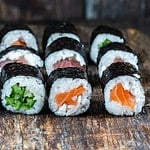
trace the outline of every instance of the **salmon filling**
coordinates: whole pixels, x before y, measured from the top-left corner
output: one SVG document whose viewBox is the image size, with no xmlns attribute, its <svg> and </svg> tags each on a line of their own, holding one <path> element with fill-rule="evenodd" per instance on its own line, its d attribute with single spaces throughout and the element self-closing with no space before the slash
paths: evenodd
<svg viewBox="0 0 150 150">
<path fill-rule="evenodd" d="M 110 99 L 113 101 L 120 103 L 121 105 L 129 107 L 130 109 L 134 109 L 136 101 L 135 96 L 129 91 L 124 89 L 123 85 L 120 83 L 118 83 L 118 84 L 114 86 L 110 93 Z"/>
<path fill-rule="evenodd" d="M 19 39 L 11 44 L 13 46 L 18 46 L 16 45 L 21 46 L 26 46 L 26 44 L 24 40 L 20 38 Z"/>
<path fill-rule="evenodd" d="M 80 87 L 74 88 L 71 90 L 67 92 L 57 94 L 55 97 L 57 105 L 58 105 L 58 107 L 62 106 L 64 104 L 68 105 L 72 105 L 76 106 L 78 104 L 77 100 L 78 96 L 83 95 L 84 91 L 85 93 L 85 88 L 82 86 L 78 86 Z"/>
</svg>

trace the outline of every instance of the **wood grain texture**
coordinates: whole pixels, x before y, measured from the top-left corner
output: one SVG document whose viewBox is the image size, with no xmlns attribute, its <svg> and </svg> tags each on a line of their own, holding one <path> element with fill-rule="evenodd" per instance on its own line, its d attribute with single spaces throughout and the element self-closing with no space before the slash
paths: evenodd
<svg viewBox="0 0 150 150">
<path fill-rule="evenodd" d="M 91 19 L 95 19 L 104 18 L 111 19 L 115 20 L 120 18 L 125 19 L 136 19 L 140 17 L 147 18 L 145 17 L 149 17 L 149 9 L 150 5 L 149 0 L 136 0 L 132 1 L 126 0 L 96 0 L 90 1 L 92 0 L 86 0 L 86 18 Z"/>
<path fill-rule="evenodd" d="M 145 8 L 146 10 L 145 9 L 145 14 L 146 16 L 150 16 L 150 1 L 148 0 L 146 0 Z"/>
<path fill-rule="evenodd" d="M 113 149 L 121 149 L 125 150 L 132 149 L 140 149 L 145 150 L 150 149 L 150 106 L 147 104 L 150 104 L 150 59 L 150 31 L 145 32 L 145 27 L 149 25 L 144 23 L 136 26 L 132 26 L 135 24 L 124 23 L 120 24 L 120 22 L 114 23 L 107 22 L 107 23 L 122 30 L 127 40 L 127 44 L 137 51 L 142 61 L 142 66 L 141 66 L 143 81 L 146 97 L 146 105 L 144 108 L 143 112 L 136 116 L 130 117 L 121 117 L 113 116 L 107 113 L 104 107 L 103 95 L 99 84 L 99 80 L 96 67 L 90 61 L 88 71 L 89 76 L 89 80 L 93 87 L 93 95 L 91 101 L 91 106 L 87 112 L 79 116 L 73 117 L 57 117 L 46 107 L 44 111 L 37 115 L 30 116 L 18 114 L 14 114 L 7 112 L 4 110 L 0 110 L 0 146 L 2 150 L 11 149 L 28 150 L 37 149 L 41 150 L 48 149 L 78 150 Z M 75 24 L 83 42 L 88 50 L 88 43 L 90 35 L 94 27 L 103 22 L 79 22 Z M 45 26 L 34 25 L 30 25 L 30 26 L 36 34 L 40 43 L 41 41 L 43 30 Z"/>
<path fill-rule="evenodd" d="M 98 19 L 100 18 L 117 20 L 118 18 L 127 19 L 139 19 L 139 17 L 145 18 L 149 18 L 150 16 L 150 4 L 149 0 L 95 0 L 43 0 L 45 1 L 37 0 L 25 0 L 27 1 L 21 0 L 17 1 L 13 0 L 0 0 L 0 21 L 23 21 L 34 21 L 32 22 L 40 21 L 57 20 L 61 20 L 94 19 Z"/>
<path fill-rule="evenodd" d="M 21 0 L 17 1 L 7 0 L 0 0 L 0 20 L 7 21 L 17 21 L 21 20 L 26 21 L 39 21 L 55 20 L 74 19 L 83 19 L 84 17 L 84 8 L 83 10 L 84 5 L 84 1 L 76 0 L 50 0 L 52 1 L 47 0 L 43 1 L 37 0 L 25 0 L 27 1 Z"/>
</svg>

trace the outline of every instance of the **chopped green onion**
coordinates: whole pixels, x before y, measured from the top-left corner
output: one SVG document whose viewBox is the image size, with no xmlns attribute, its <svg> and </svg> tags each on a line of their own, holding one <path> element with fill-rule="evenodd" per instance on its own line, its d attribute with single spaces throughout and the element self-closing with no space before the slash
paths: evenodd
<svg viewBox="0 0 150 150">
<path fill-rule="evenodd" d="M 6 105 L 9 105 L 16 108 L 16 110 L 20 110 L 21 108 L 27 110 L 31 108 L 32 108 L 36 101 L 34 98 L 35 98 L 34 94 L 27 90 L 28 89 L 24 86 L 20 86 L 19 83 L 17 83 L 11 87 L 12 90 L 10 96 L 8 97 L 7 95 L 5 98 L 6 101 Z"/>
<path fill-rule="evenodd" d="M 110 42 L 111 44 L 111 40 L 110 40 L 106 38 L 105 41 L 99 44 L 98 45 L 99 50 L 100 49 L 105 46 L 109 44 Z"/>
</svg>

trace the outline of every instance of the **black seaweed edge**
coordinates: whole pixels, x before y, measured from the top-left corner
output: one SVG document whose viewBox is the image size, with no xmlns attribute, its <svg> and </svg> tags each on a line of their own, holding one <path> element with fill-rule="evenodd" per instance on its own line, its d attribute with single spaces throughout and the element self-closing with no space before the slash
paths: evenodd
<svg viewBox="0 0 150 150">
<path fill-rule="evenodd" d="M 17 24 L 13 23 L 9 23 L 11 24 L 6 24 L 0 31 L 0 42 L 2 42 L 2 37 L 3 39 L 4 35 L 11 31 L 16 30 L 26 30 L 29 31 L 35 38 L 38 46 L 38 41 L 34 33 L 29 26 L 25 24 L 20 24 L 22 23 L 19 24 L 15 23 Z"/>
<path fill-rule="evenodd" d="M 78 36 L 76 28 L 75 28 L 74 24 L 67 22 L 58 21 L 54 21 L 50 23 L 46 26 L 46 27 L 43 32 L 42 43 L 42 48 L 45 50 L 46 49 L 47 41 L 51 34 L 56 33 L 70 33 L 74 34 Z"/>
<path fill-rule="evenodd" d="M 32 48 L 24 46 L 20 46 L 16 45 L 15 46 L 11 46 L 7 48 L 6 49 L 1 51 L 0 54 L 0 59 L 5 55 L 10 52 L 13 51 L 15 51 L 19 49 L 20 50 L 24 50 L 29 51 L 34 54 L 40 57 L 42 61 L 42 59 L 39 53 L 39 52 Z"/>
<path fill-rule="evenodd" d="M 105 25 L 100 25 L 96 27 L 93 31 L 91 35 L 90 41 L 90 45 L 92 45 L 93 42 L 97 35 L 104 33 L 107 33 L 118 36 L 124 40 L 124 44 L 125 43 L 125 39 L 123 34 L 119 29 L 115 28 Z"/>
<path fill-rule="evenodd" d="M 20 63 L 11 63 L 7 64 L 2 68 L 0 76 L 0 80 L 2 84 L 2 85 L 9 79 L 13 77 L 20 76 L 18 75 L 25 76 L 31 76 L 39 79 L 42 80 L 43 84 L 44 82 L 44 77 L 42 73 L 39 68 L 37 68 L 33 66 L 28 65 Z"/>
<path fill-rule="evenodd" d="M 103 73 L 101 78 L 100 81 L 101 86 L 104 93 L 104 89 L 106 85 L 109 81 L 114 79 L 115 78 L 120 76 L 124 76 L 126 75 L 131 76 L 138 79 L 139 81 L 140 79 L 133 75 L 137 74 L 140 75 L 139 71 L 132 65 L 130 63 L 124 62 L 118 62 L 116 63 L 111 64 L 108 68 L 107 66 L 106 70 Z"/>
<path fill-rule="evenodd" d="M 98 53 L 97 61 L 97 65 L 98 65 L 103 55 L 104 55 L 111 50 L 118 51 L 122 51 L 131 53 L 136 56 L 138 57 L 138 54 L 132 49 L 128 46 L 122 43 L 115 42 L 111 42 L 113 43 L 110 43 L 107 45 L 101 48 Z"/>
<path fill-rule="evenodd" d="M 45 60 L 46 58 L 47 57 L 54 52 L 59 51 L 63 50 L 61 49 L 66 49 L 74 51 L 78 53 L 82 56 L 85 61 L 86 65 L 88 61 L 87 60 L 87 55 L 84 45 L 80 42 L 74 39 L 66 37 L 61 37 L 63 38 L 60 38 L 51 43 L 51 45 L 47 47 L 45 54 Z"/>
<path fill-rule="evenodd" d="M 86 71 L 85 71 L 81 69 L 76 67 L 72 68 L 73 67 L 69 67 L 67 68 L 59 68 L 51 72 L 51 73 L 48 77 L 46 81 L 46 86 L 47 92 L 49 95 L 49 90 L 50 90 L 52 85 L 57 79 L 62 78 L 70 78 L 74 79 L 77 78 L 89 80 L 87 79 L 87 75 Z"/>
</svg>

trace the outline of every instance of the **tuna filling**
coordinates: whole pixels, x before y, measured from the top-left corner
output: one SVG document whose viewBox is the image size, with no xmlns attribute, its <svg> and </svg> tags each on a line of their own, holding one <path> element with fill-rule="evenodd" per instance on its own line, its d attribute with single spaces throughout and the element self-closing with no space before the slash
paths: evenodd
<svg viewBox="0 0 150 150">
<path fill-rule="evenodd" d="M 25 56 L 22 56 L 17 59 L 13 59 L 15 60 L 8 59 L 1 61 L 0 62 L 0 68 L 3 68 L 6 64 L 11 63 L 16 63 L 29 64 L 27 60 L 23 57 Z"/>
<path fill-rule="evenodd" d="M 124 62 L 125 61 L 120 58 L 121 57 L 116 57 L 113 62 L 114 63 L 120 62 Z"/>
<path fill-rule="evenodd" d="M 81 66 L 80 62 L 79 62 L 74 58 L 66 58 L 66 59 L 58 61 L 54 64 L 53 65 L 54 69 L 61 68 L 73 67 L 77 67 L 84 70 L 86 69 L 85 65 Z"/>
</svg>

